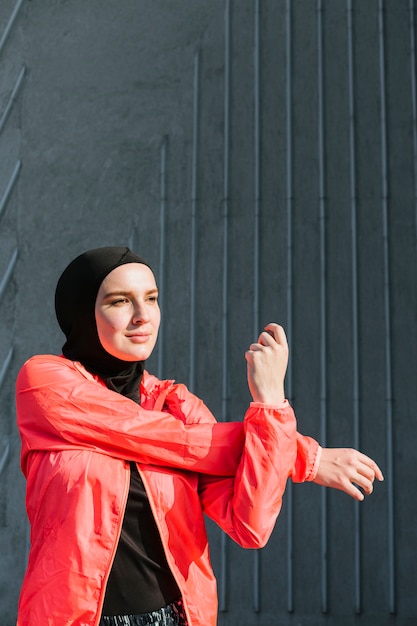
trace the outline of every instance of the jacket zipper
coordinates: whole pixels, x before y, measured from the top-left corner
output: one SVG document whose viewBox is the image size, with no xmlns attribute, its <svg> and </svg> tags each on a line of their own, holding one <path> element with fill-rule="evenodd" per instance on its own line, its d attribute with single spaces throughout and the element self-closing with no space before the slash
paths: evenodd
<svg viewBox="0 0 417 626">
<path fill-rule="evenodd" d="M 104 578 L 101 596 L 99 601 L 96 619 L 93 626 L 98 626 L 101 618 L 101 614 L 104 602 L 104 598 L 108 580 L 114 560 L 120 537 L 128 498 L 130 477 L 130 471 L 126 471 L 124 491 L 121 510 L 120 512 L 117 533 L 113 547 L 110 562 Z"/>
<path fill-rule="evenodd" d="M 165 544 L 165 540 L 162 534 L 154 503 L 153 498 L 148 487 L 147 481 L 141 470 L 140 465 L 136 463 L 137 468 L 143 482 L 148 499 L 152 512 L 161 540 L 167 562 L 170 568 L 170 570 L 181 592 L 181 596 L 184 606 L 187 618 L 188 625 L 192 626 L 192 624 L 189 613 L 186 601 L 184 597 L 183 591 L 180 583 L 175 574 L 175 569 L 172 565 L 172 558 L 170 553 Z"/>
</svg>

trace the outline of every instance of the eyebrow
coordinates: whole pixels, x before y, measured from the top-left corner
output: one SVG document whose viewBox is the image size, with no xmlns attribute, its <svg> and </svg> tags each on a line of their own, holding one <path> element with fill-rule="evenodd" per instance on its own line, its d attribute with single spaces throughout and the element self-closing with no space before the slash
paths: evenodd
<svg viewBox="0 0 417 626">
<path fill-rule="evenodd" d="M 132 291 L 116 290 L 118 291 L 114 291 L 106 293 L 103 297 L 103 299 L 107 299 L 112 297 L 121 296 L 130 296 L 134 295 L 134 292 Z M 155 289 L 151 289 L 145 292 L 145 295 L 154 295 L 154 294 L 158 295 L 158 290 L 156 287 Z"/>
</svg>

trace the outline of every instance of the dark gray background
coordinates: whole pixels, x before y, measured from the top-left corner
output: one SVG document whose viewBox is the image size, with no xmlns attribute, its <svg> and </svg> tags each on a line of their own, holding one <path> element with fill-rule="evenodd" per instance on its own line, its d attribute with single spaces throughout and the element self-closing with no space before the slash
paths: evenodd
<svg viewBox="0 0 417 626">
<path fill-rule="evenodd" d="M 358 446 L 379 462 L 387 480 L 360 506 L 342 492 L 325 492 L 314 484 L 289 487 L 279 521 L 267 548 L 260 552 L 244 551 L 227 540 L 210 524 L 213 562 L 219 582 L 221 626 L 417 624 L 416 522 L 417 508 L 415 468 L 416 416 L 416 208 L 417 186 L 416 1 L 405 0 L 2 0 L 0 6 L 0 355 L 0 624 L 12 626 L 28 545 L 13 396 L 15 374 L 25 359 L 36 352 L 59 352 L 62 342 L 52 309 L 55 282 L 68 261 L 88 247 L 128 244 L 152 264 L 162 289 L 163 324 L 158 348 L 148 367 L 155 373 L 185 382 L 204 399 L 219 419 L 241 419 L 247 404 L 244 351 L 265 323 L 275 319 L 286 326 L 291 349 L 286 391 L 296 410 L 300 430 L 331 446 Z"/>
</svg>

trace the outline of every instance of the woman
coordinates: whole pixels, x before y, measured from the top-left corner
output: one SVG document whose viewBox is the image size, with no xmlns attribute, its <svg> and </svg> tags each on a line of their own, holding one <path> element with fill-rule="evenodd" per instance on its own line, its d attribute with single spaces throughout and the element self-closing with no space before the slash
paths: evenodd
<svg viewBox="0 0 417 626">
<path fill-rule="evenodd" d="M 155 278 L 146 262 L 126 248 L 111 247 L 88 251 L 72 261 L 58 281 L 55 299 L 57 319 L 66 337 L 62 356 L 34 356 L 22 367 L 17 380 L 17 418 L 22 441 L 22 468 L 27 480 L 27 507 L 31 528 L 31 550 L 19 603 L 18 626 L 49 625 L 108 626 L 117 624 L 215 626 L 217 610 L 215 581 L 210 564 L 203 514 L 208 515 L 241 546 L 254 548 L 265 545 L 274 527 L 288 476 L 297 481 L 310 480 L 341 488 L 359 499 L 363 497 L 354 483 L 370 494 L 374 477 L 383 478 L 374 461 L 355 451 L 323 451 L 314 440 L 297 434 L 295 416 L 283 394 L 288 352 L 284 329 L 271 323 L 246 353 L 249 387 L 253 400 L 242 422 L 218 423 L 202 402 L 181 385 L 155 378 L 144 370 L 144 363 L 155 347 L 160 319 Z"/>
</svg>

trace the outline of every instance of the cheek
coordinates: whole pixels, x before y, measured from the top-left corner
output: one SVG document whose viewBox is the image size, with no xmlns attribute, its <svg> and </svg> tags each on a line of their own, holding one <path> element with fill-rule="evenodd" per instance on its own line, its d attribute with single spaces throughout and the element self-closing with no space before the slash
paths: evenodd
<svg viewBox="0 0 417 626">
<path fill-rule="evenodd" d="M 100 339 L 106 337 L 112 337 L 118 330 L 120 325 L 120 321 L 117 315 L 106 315 L 99 311 L 96 315 L 96 323 L 98 334 Z"/>
</svg>

